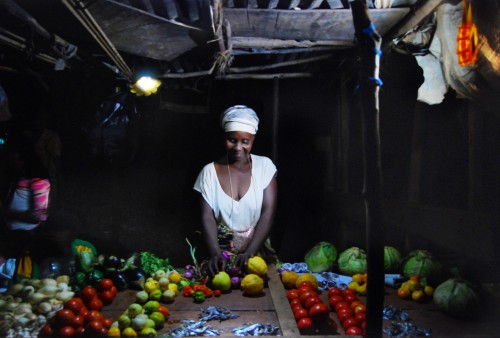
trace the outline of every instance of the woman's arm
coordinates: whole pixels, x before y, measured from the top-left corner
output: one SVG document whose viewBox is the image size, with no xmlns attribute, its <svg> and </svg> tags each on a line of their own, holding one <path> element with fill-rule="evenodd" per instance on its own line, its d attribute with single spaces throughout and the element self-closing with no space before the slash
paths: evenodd
<svg viewBox="0 0 500 338">
<path fill-rule="evenodd" d="M 209 252 L 210 258 L 208 266 L 209 272 L 213 275 L 219 271 L 219 267 L 223 271 L 225 268 L 225 261 L 222 257 L 217 235 L 217 223 L 212 209 L 202 196 L 200 197 L 201 211 L 201 219 L 203 230 L 205 237 L 205 241 Z"/>
<path fill-rule="evenodd" d="M 257 253 L 269 236 L 271 231 L 274 219 L 277 200 L 277 184 L 276 179 L 274 176 L 271 181 L 264 191 L 262 209 L 260 218 L 256 226 L 254 235 L 245 252 L 238 255 L 238 256 L 235 264 L 241 268 L 246 267 L 249 258 L 256 255 Z"/>
</svg>

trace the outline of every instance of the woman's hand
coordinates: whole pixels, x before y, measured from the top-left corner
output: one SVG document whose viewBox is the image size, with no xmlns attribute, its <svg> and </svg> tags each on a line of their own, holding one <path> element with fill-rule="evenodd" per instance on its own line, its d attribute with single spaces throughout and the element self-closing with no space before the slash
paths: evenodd
<svg viewBox="0 0 500 338">
<path fill-rule="evenodd" d="M 212 277 L 220 271 L 225 271 L 226 261 L 221 254 L 217 254 L 213 255 L 209 260 L 208 265 L 209 274 L 210 273 Z"/>
<path fill-rule="evenodd" d="M 248 261 L 253 255 L 247 252 L 243 252 L 245 253 L 238 253 L 235 262 L 235 266 L 239 267 L 240 271 L 246 271 L 246 266 L 247 268 Z"/>
</svg>

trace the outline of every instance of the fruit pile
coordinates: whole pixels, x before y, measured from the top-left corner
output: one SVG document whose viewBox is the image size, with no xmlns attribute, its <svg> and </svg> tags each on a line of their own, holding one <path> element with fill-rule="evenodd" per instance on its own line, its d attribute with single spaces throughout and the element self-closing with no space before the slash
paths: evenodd
<svg viewBox="0 0 500 338">
<path fill-rule="evenodd" d="M 332 287 L 328 291 L 329 304 L 332 310 L 336 312 L 337 316 L 345 331 L 346 335 L 363 335 L 366 328 L 366 305 L 358 298 L 355 290 L 348 288 L 344 290 L 336 287 Z"/>
<path fill-rule="evenodd" d="M 361 274 L 357 273 L 352 276 L 352 281 L 348 284 L 348 288 L 354 290 L 355 290 L 358 295 L 366 295 L 367 293 L 367 273 Z"/>
<path fill-rule="evenodd" d="M 433 294 L 435 289 L 431 286 L 426 284 L 425 280 L 421 280 L 418 276 L 414 275 L 416 276 L 412 276 L 399 287 L 397 293 L 400 299 L 411 299 L 417 302 L 421 302 L 432 299 Z"/>
</svg>

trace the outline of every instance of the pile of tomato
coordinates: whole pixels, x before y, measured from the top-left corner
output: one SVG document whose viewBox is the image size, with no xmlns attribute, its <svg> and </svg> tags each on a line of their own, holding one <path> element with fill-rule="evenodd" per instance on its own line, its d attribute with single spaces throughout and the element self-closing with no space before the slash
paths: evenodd
<svg viewBox="0 0 500 338">
<path fill-rule="evenodd" d="M 345 331 L 346 335 L 363 335 L 366 329 L 366 305 L 358 298 L 356 290 L 347 288 L 348 289 L 341 289 L 336 287 L 332 287 L 328 291 L 329 304 L 332 310 L 336 313 L 341 324 Z"/>
<path fill-rule="evenodd" d="M 335 322 L 330 317 L 330 310 L 327 304 L 324 303 L 317 292 L 314 288 L 312 283 L 307 281 L 302 281 L 297 287 L 287 291 L 287 297 L 299 329 L 302 334 L 310 334 L 319 331 L 326 331 L 334 333 L 337 333 L 337 327 Z"/>
<path fill-rule="evenodd" d="M 81 291 L 80 297 L 75 297 L 70 299 L 64 303 L 63 308 L 57 311 L 54 317 L 50 318 L 47 324 L 40 330 L 40 337 L 85 337 L 107 336 L 109 329 L 113 323 L 112 319 L 104 316 L 101 312 L 103 306 L 111 303 L 116 296 L 117 290 L 111 279 L 101 279 L 95 287 L 89 286 L 84 287 Z"/>
</svg>

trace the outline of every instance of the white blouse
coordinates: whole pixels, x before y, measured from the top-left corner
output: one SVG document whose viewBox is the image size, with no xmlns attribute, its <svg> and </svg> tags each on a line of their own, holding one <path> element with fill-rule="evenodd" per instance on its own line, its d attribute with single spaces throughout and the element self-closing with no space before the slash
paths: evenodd
<svg viewBox="0 0 500 338">
<path fill-rule="evenodd" d="M 269 184 L 277 171 L 276 167 L 272 161 L 266 157 L 251 154 L 252 164 L 252 173 L 251 182 L 248 190 L 242 198 L 238 201 L 233 199 L 223 191 L 216 173 L 214 162 L 205 165 L 199 174 L 196 180 L 193 188 L 200 193 L 213 210 L 217 222 L 225 224 L 234 231 L 243 231 L 255 226 L 260 218 L 263 200 L 263 193 L 265 189 Z"/>
</svg>

